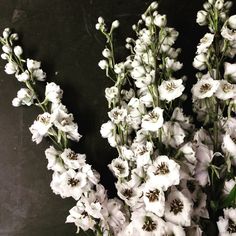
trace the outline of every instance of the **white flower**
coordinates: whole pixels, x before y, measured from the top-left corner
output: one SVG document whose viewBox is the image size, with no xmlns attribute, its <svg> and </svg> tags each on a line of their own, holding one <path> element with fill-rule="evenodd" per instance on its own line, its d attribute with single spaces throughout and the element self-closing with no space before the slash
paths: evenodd
<svg viewBox="0 0 236 236">
<path fill-rule="evenodd" d="M 39 69 L 41 65 L 41 62 L 36 61 L 31 59 L 27 59 L 26 63 L 27 65 L 28 70 L 31 72 L 36 69 Z"/>
<path fill-rule="evenodd" d="M 183 153 L 185 158 L 191 163 L 194 164 L 196 162 L 195 151 L 193 150 L 193 146 L 191 142 L 187 142 L 189 143 L 185 143 L 179 150 Z"/>
<path fill-rule="evenodd" d="M 235 82 L 236 78 L 236 63 L 234 64 L 230 64 L 232 63 L 225 62 L 224 67 L 225 71 L 224 74 L 224 78 L 230 78 L 234 80 Z"/>
<path fill-rule="evenodd" d="M 118 124 L 124 122 L 127 115 L 127 110 L 123 108 L 120 108 L 116 107 L 114 108 L 109 112 L 108 113 L 109 118 L 110 118 L 113 123 Z"/>
<path fill-rule="evenodd" d="M 20 57 L 22 55 L 23 51 L 22 47 L 20 46 L 15 46 L 14 49 L 14 54 L 18 57 Z"/>
<path fill-rule="evenodd" d="M 118 100 L 118 95 L 119 91 L 117 87 L 115 86 L 111 86 L 113 87 L 107 88 L 105 90 L 105 96 L 109 104 L 114 103 L 116 103 Z"/>
<path fill-rule="evenodd" d="M 59 130 L 65 132 L 67 137 L 68 138 L 75 141 L 79 141 L 81 137 L 81 136 L 78 132 L 78 125 L 72 121 L 74 120 L 73 115 L 72 113 L 68 114 L 64 107 L 60 104 L 58 104 L 58 106 L 53 108 L 52 115 L 53 123 L 58 129 Z"/>
<path fill-rule="evenodd" d="M 78 169 L 82 168 L 85 164 L 85 160 L 86 158 L 85 154 L 80 154 L 76 153 L 70 149 L 68 148 L 66 149 L 64 149 L 60 156 L 61 158 L 64 162 L 68 168 L 73 169 Z"/>
<path fill-rule="evenodd" d="M 207 58 L 206 54 L 205 54 L 201 53 L 203 54 L 199 54 L 194 58 L 193 65 L 194 67 L 199 70 L 203 70 L 207 68 L 206 67 Z"/>
<path fill-rule="evenodd" d="M 235 186 L 236 184 L 236 177 L 234 177 L 234 178 L 227 181 L 226 180 L 224 184 L 223 193 L 226 195 L 228 195 Z M 235 201 L 236 203 L 236 198 Z"/>
<path fill-rule="evenodd" d="M 122 158 L 117 158 L 112 160 L 111 164 L 108 165 L 108 166 L 117 178 L 124 178 L 128 176 L 129 174 L 129 169 L 128 162 L 125 160 L 120 159 Z"/>
<path fill-rule="evenodd" d="M 233 15 L 229 17 L 228 22 L 230 28 L 236 30 L 236 15 Z"/>
<path fill-rule="evenodd" d="M 78 201 L 75 207 L 74 207 L 69 211 L 70 213 L 66 220 L 66 223 L 74 223 L 77 227 L 77 233 L 81 232 L 80 231 L 80 227 L 83 231 L 86 231 L 90 229 L 93 230 L 95 229 L 96 221 L 88 214 L 87 214 L 85 206 L 82 201 Z"/>
<path fill-rule="evenodd" d="M 115 133 L 116 127 L 116 126 L 113 122 L 109 121 L 103 124 L 102 125 L 100 129 L 100 132 L 103 138 L 106 138 L 113 137 Z"/>
<path fill-rule="evenodd" d="M 119 181 L 116 185 L 117 193 L 120 198 L 124 201 L 125 201 L 126 204 L 132 208 L 136 206 L 142 195 L 142 191 L 132 182 L 134 181 L 128 181 L 130 182 L 122 181 L 124 182 Z"/>
<path fill-rule="evenodd" d="M 209 182 L 208 169 L 209 165 L 211 162 L 213 158 L 213 151 L 208 148 L 209 147 L 201 143 L 196 149 L 196 157 L 198 161 L 197 162 L 195 173 L 195 177 L 198 181 L 201 186 L 207 186 L 205 185 Z"/>
<path fill-rule="evenodd" d="M 165 196 L 163 190 L 159 187 L 154 186 L 157 184 L 150 182 L 145 185 L 144 190 L 143 200 L 145 204 L 145 209 L 148 211 L 152 212 L 158 216 L 161 217 L 164 215 L 165 205 Z"/>
<path fill-rule="evenodd" d="M 52 118 L 50 113 L 46 112 L 42 114 L 41 114 L 36 118 L 38 119 L 34 121 L 33 125 L 29 128 L 31 133 L 32 133 L 32 141 L 36 142 L 37 144 L 41 142 L 43 137 L 47 136 L 49 130 L 52 126 Z"/>
<path fill-rule="evenodd" d="M 151 183 L 155 183 L 161 188 L 165 191 L 170 187 L 170 186 L 179 184 L 180 172 L 179 174 L 180 167 L 176 162 L 170 159 L 166 156 L 158 156 L 154 162 L 148 167 L 147 171 L 148 177 L 149 175 L 149 180 Z"/>
<path fill-rule="evenodd" d="M 13 74 L 17 72 L 18 70 L 18 65 L 14 62 L 8 62 L 5 66 L 5 72 L 8 74 Z"/>
<path fill-rule="evenodd" d="M 45 91 L 45 96 L 47 100 L 53 103 L 57 103 L 56 104 L 60 103 L 62 97 L 63 91 L 59 88 L 61 87 L 57 85 L 53 82 L 49 83 L 47 83 Z"/>
<path fill-rule="evenodd" d="M 183 130 L 178 122 L 167 121 L 169 122 L 165 122 L 162 127 L 162 141 L 166 146 L 170 145 L 171 147 L 176 148 L 182 144 L 184 142 L 185 134 L 184 130 Z"/>
<path fill-rule="evenodd" d="M 61 152 L 57 150 L 52 146 L 51 146 L 45 150 L 45 155 L 48 161 L 47 169 L 48 168 L 49 170 L 58 171 L 56 172 L 61 172 L 61 173 L 65 171 L 65 168 L 62 161 L 60 157 Z"/>
<path fill-rule="evenodd" d="M 234 165 L 236 165 L 236 143 L 234 142 L 235 134 L 236 133 L 234 133 L 230 135 L 226 133 L 223 137 L 222 149 L 226 152 L 227 152 L 233 157 L 233 161 L 232 159 Z"/>
<path fill-rule="evenodd" d="M 202 10 L 200 11 L 198 11 L 197 14 L 197 18 L 196 22 L 201 26 L 207 25 L 207 17 L 208 13 L 206 11 Z"/>
<path fill-rule="evenodd" d="M 218 99 L 225 100 L 232 99 L 230 98 L 236 97 L 236 85 L 230 83 L 225 80 L 220 80 L 220 84 L 215 94 L 215 95 Z"/>
<path fill-rule="evenodd" d="M 197 54 L 199 54 L 206 53 L 208 49 L 212 44 L 214 39 L 214 34 L 208 33 L 206 33 L 202 39 L 201 38 L 200 43 L 197 48 Z"/>
<path fill-rule="evenodd" d="M 221 33 L 222 37 L 230 41 L 235 41 L 236 39 L 236 33 L 235 31 L 230 29 L 227 27 L 223 26 L 223 29 L 222 27 Z"/>
<path fill-rule="evenodd" d="M 19 100 L 21 105 L 25 105 L 29 106 L 32 105 L 35 98 L 35 97 L 34 93 L 30 90 L 26 88 L 21 88 L 17 93 L 17 97 Z"/>
<path fill-rule="evenodd" d="M 167 81 L 163 81 L 161 85 L 158 88 L 159 93 L 160 95 L 160 99 L 163 100 L 167 100 L 169 102 L 181 96 L 184 90 L 184 86 L 182 84 L 182 79 L 171 79 Z"/>
<path fill-rule="evenodd" d="M 121 231 L 123 226 L 126 222 L 126 219 L 124 214 L 122 211 L 123 205 L 121 201 L 115 198 L 116 199 L 109 199 L 106 204 L 106 205 L 104 204 L 108 212 L 107 219 L 107 221 L 113 232 L 114 232 L 113 235 L 117 235 L 119 231 Z"/>
<path fill-rule="evenodd" d="M 227 208 L 223 210 L 224 212 L 224 217 L 219 217 L 219 222 L 218 220 L 217 224 L 219 231 L 219 236 L 236 236 L 236 209 L 234 208 Z"/>
<path fill-rule="evenodd" d="M 161 128 L 163 124 L 164 121 L 163 116 L 163 109 L 162 109 L 159 107 L 155 107 L 153 110 L 146 115 L 144 115 L 142 119 L 142 123 L 141 125 L 144 130 L 155 132 Z"/>
<path fill-rule="evenodd" d="M 27 70 L 25 71 L 24 72 L 20 74 L 16 74 L 16 77 L 19 82 L 25 82 L 30 79 L 30 76 L 28 71 Z"/>
<path fill-rule="evenodd" d="M 133 212 L 131 217 L 134 230 L 135 233 L 132 234 L 132 236 L 156 236 L 165 235 L 166 230 L 166 226 L 164 221 L 160 218 L 154 214 L 150 212 L 147 212 L 142 209 L 141 209 L 134 212 Z"/>
<path fill-rule="evenodd" d="M 175 224 L 185 226 L 190 226 L 191 224 L 191 211 L 192 205 L 190 201 L 179 191 L 175 190 L 174 191 L 172 190 L 168 196 L 165 208 L 165 219 Z"/>
<path fill-rule="evenodd" d="M 151 142 L 147 142 L 145 143 L 133 143 L 132 145 L 132 149 L 135 155 L 137 167 L 142 167 L 150 163 L 151 159 L 151 155 L 153 152 L 153 144 Z"/>
<path fill-rule="evenodd" d="M 157 14 L 154 19 L 154 24 L 157 26 L 161 28 L 166 26 L 167 22 L 166 15 L 163 15 Z"/>
<path fill-rule="evenodd" d="M 177 71 L 181 69 L 183 65 L 183 64 L 178 61 L 175 61 L 175 60 L 168 57 L 166 57 L 165 60 L 166 64 L 166 68 L 169 69 L 174 70 L 172 71 Z"/>
<path fill-rule="evenodd" d="M 220 82 L 211 78 L 203 79 L 205 78 L 198 80 L 198 82 L 192 87 L 192 91 L 194 98 L 198 99 L 202 99 L 213 96 L 213 95 L 217 90 L 219 86 Z"/>
<path fill-rule="evenodd" d="M 36 69 L 34 70 L 33 70 L 32 74 L 33 78 L 39 81 L 45 81 L 46 75 L 46 73 L 41 69 Z"/>
<path fill-rule="evenodd" d="M 17 107 L 19 107 L 21 104 L 21 100 L 17 97 L 13 99 L 12 102 L 12 106 Z"/>
<path fill-rule="evenodd" d="M 82 193 L 90 188 L 90 185 L 88 185 L 86 174 L 81 172 L 75 172 L 74 170 L 70 169 L 69 170 L 64 172 L 61 174 L 58 172 L 54 172 L 52 181 L 50 185 L 52 189 L 55 194 L 59 194 L 62 198 L 71 197 L 78 201 L 82 194 Z"/>
</svg>

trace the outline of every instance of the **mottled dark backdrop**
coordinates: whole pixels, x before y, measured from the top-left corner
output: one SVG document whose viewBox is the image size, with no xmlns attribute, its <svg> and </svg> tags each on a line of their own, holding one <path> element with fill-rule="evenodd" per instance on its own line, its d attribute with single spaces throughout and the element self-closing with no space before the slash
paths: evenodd
<svg viewBox="0 0 236 236">
<path fill-rule="evenodd" d="M 81 142 L 75 147 L 82 152 L 86 152 L 89 161 L 102 175 L 102 182 L 109 190 L 109 194 L 113 195 L 114 189 L 112 182 L 112 177 L 106 166 L 116 154 L 109 146 L 106 141 L 101 138 L 99 133 L 100 125 L 107 120 L 107 106 L 104 96 L 104 88 L 111 85 L 97 66 L 104 44 L 104 40 L 94 27 L 98 17 L 103 16 L 108 23 L 118 18 L 122 24 L 117 35 L 118 41 L 117 45 L 122 53 L 125 38 L 131 34 L 131 26 L 138 20 L 139 16 L 146 8 L 151 1 L 146 0 L 31 0 L 0 0 L 0 31 L 9 26 L 19 33 L 24 50 L 25 56 L 42 61 L 43 68 L 47 73 L 49 81 L 54 81 L 60 85 L 64 91 L 64 102 L 75 116 L 76 120 L 79 124 L 79 130 L 84 136 Z M 0 212 L 0 236 L 64 236 L 75 235 L 75 227 L 64 223 L 69 209 L 76 203 L 72 200 L 64 200 L 53 194 L 49 186 L 52 173 L 46 169 L 47 163 L 44 156 L 44 151 L 49 144 L 45 142 L 37 146 L 31 142 L 31 136 L 28 129 L 39 111 L 24 107 L 14 109 L 11 105 L 11 101 L 20 87 L 16 80 L 11 76 L 4 75 L 4 64 L 1 60 L 0 65 Z M 203 0 L 161 0 L 159 11 L 168 15 L 168 26 L 174 26 L 180 33 L 178 44 L 183 50 L 181 59 L 185 64 L 185 72 L 189 76 L 188 87 L 194 80 L 194 71 L 191 67 L 196 45 L 205 30 L 195 24 L 196 13 L 201 7 Z"/>
</svg>

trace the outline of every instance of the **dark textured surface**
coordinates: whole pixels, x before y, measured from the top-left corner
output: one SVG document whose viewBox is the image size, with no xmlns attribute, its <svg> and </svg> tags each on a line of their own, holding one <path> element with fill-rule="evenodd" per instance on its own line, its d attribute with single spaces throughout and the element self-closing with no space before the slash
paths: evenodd
<svg viewBox="0 0 236 236">
<path fill-rule="evenodd" d="M 76 120 L 79 124 L 79 132 L 85 136 L 75 148 L 87 154 L 89 162 L 101 173 L 103 183 L 109 190 L 111 196 L 113 192 L 112 177 L 106 166 L 116 154 L 100 136 L 99 131 L 101 124 L 107 120 L 107 107 L 104 95 L 104 88 L 111 84 L 104 76 L 97 66 L 104 44 L 104 40 L 94 27 L 98 16 L 102 15 L 108 23 L 115 19 L 119 19 L 121 23 L 117 36 L 119 43 L 118 47 L 122 48 L 124 40 L 131 32 L 131 27 L 137 20 L 140 15 L 151 1 L 142 0 L 35 0 L 0 0 L 0 30 L 9 27 L 13 28 L 19 33 L 26 57 L 42 61 L 42 65 L 48 76 L 48 80 L 58 83 L 64 91 L 64 102 L 75 116 Z M 10 103 L 20 86 L 14 78 L 4 74 L 4 64 L 1 60 L 0 65 L 0 161 L 0 236 L 62 236 L 75 235 L 75 227 L 64 223 L 69 210 L 75 202 L 71 200 L 66 200 L 54 195 L 49 186 L 51 179 L 51 173 L 46 168 L 47 163 L 44 156 L 44 150 L 50 144 L 45 142 L 37 146 L 31 142 L 31 136 L 28 129 L 37 115 L 38 111 L 31 108 L 13 108 Z M 183 48 L 182 60 L 185 64 L 185 70 L 189 77 L 188 86 L 194 81 L 194 72 L 191 67 L 195 48 L 203 32 L 195 23 L 196 12 L 200 9 L 203 1 L 199 0 L 162 0 L 160 7 L 160 13 L 167 13 L 169 25 L 176 27 L 180 34 L 178 45 Z"/>
</svg>

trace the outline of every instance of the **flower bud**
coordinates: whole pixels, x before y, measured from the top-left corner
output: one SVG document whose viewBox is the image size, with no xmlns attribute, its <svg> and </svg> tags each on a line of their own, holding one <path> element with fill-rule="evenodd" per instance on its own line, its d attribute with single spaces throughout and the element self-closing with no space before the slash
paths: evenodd
<svg viewBox="0 0 236 236">
<path fill-rule="evenodd" d="M 108 66 L 108 62 L 105 60 L 101 60 L 100 62 L 99 60 L 98 66 L 103 70 L 105 70 Z"/>
<path fill-rule="evenodd" d="M 111 51 L 107 48 L 103 50 L 102 55 L 106 58 L 112 57 L 111 56 Z"/>
<path fill-rule="evenodd" d="M 15 46 L 14 48 L 14 52 L 17 57 L 20 57 L 22 55 L 23 51 L 22 47 L 18 46 Z"/>
<path fill-rule="evenodd" d="M 16 99 L 15 97 L 12 101 L 12 106 L 17 107 L 19 107 L 21 104 L 21 100 L 20 99 L 16 97 Z"/>
<path fill-rule="evenodd" d="M 150 6 L 151 10 L 156 10 L 158 7 L 158 3 L 156 2 L 152 2 Z"/>
<path fill-rule="evenodd" d="M 11 35 L 10 38 L 11 40 L 15 40 L 15 41 L 19 39 L 19 37 L 17 33 L 15 33 Z"/>
<path fill-rule="evenodd" d="M 2 48 L 3 52 L 7 54 L 11 53 L 12 51 L 11 47 L 7 45 L 3 45 Z"/>
<path fill-rule="evenodd" d="M 8 38 L 9 34 L 10 36 L 10 32 L 11 32 L 9 28 L 5 28 L 3 32 L 3 37 L 4 39 Z"/>
<path fill-rule="evenodd" d="M 207 11 L 211 8 L 211 4 L 210 4 L 207 2 L 203 4 L 203 8 Z"/>
<path fill-rule="evenodd" d="M 112 22 L 112 28 L 118 28 L 119 26 L 119 22 L 120 21 L 116 20 Z"/>
<path fill-rule="evenodd" d="M 150 16 L 149 16 L 145 18 L 145 23 L 148 28 L 151 24 L 152 22 L 152 20 Z"/>
<path fill-rule="evenodd" d="M 232 29 L 236 29 L 236 15 L 232 15 L 228 20 L 229 27 Z"/>
<path fill-rule="evenodd" d="M 104 23 L 104 19 L 100 16 L 98 19 L 98 23 L 103 24 Z"/>
<path fill-rule="evenodd" d="M 224 0 L 217 0 L 215 4 L 216 9 L 221 10 L 223 8 L 224 4 Z"/>
<path fill-rule="evenodd" d="M 224 3 L 224 8 L 228 10 L 232 7 L 233 4 L 232 1 L 228 1 Z"/>
<path fill-rule="evenodd" d="M 2 53 L 4 54 L 1 54 L 1 58 L 4 60 L 8 60 L 8 55 L 6 53 Z"/>
<path fill-rule="evenodd" d="M 167 21 L 166 16 L 167 15 L 157 15 L 154 19 L 154 24 L 161 28 L 166 26 Z"/>
<path fill-rule="evenodd" d="M 207 12 L 202 10 L 200 12 L 199 10 L 197 14 L 197 18 L 196 22 L 201 26 L 208 24 L 207 23 Z"/>
<path fill-rule="evenodd" d="M 211 4 L 213 4 L 214 0 L 209 0 L 207 1 Z"/>
</svg>

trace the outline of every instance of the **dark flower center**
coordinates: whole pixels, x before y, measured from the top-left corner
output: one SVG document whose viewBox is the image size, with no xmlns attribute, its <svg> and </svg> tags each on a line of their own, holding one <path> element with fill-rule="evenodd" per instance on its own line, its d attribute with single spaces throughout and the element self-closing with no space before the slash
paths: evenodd
<svg viewBox="0 0 236 236">
<path fill-rule="evenodd" d="M 182 212 L 184 206 L 182 201 L 179 199 L 175 199 L 171 202 L 170 207 L 170 212 L 172 212 L 176 215 L 180 212 Z"/>
<path fill-rule="evenodd" d="M 146 217 L 145 220 L 144 224 L 142 228 L 144 230 L 149 232 L 153 231 L 157 228 L 157 224 L 153 221 L 151 217 Z"/>
<path fill-rule="evenodd" d="M 201 85 L 200 89 L 200 93 L 204 93 L 210 90 L 212 87 L 210 84 L 206 83 L 202 85 Z"/>
<path fill-rule="evenodd" d="M 71 160 L 77 160 L 77 156 L 75 152 L 73 151 L 71 151 L 68 155 L 67 157 Z"/>
<path fill-rule="evenodd" d="M 128 199 L 130 199 L 132 196 L 133 195 L 133 191 L 130 189 L 126 189 L 123 191 L 123 195 Z"/>
<path fill-rule="evenodd" d="M 158 201 L 159 199 L 159 197 L 160 191 L 157 189 L 153 190 L 152 190 L 146 193 L 146 197 L 148 198 L 150 202 Z"/>
<path fill-rule="evenodd" d="M 70 178 L 68 181 L 68 185 L 71 185 L 73 187 L 77 185 L 80 181 L 79 180 L 74 178 Z"/>
<path fill-rule="evenodd" d="M 115 166 L 119 171 L 120 173 L 124 173 L 125 168 L 124 167 L 123 165 L 119 164 L 115 165 Z"/>
<path fill-rule="evenodd" d="M 162 175 L 168 174 L 170 172 L 168 167 L 166 163 L 164 162 L 160 162 L 162 163 L 158 165 L 154 174 L 157 175 L 161 174 Z"/>
<path fill-rule="evenodd" d="M 231 233 L 236 233 L 236 224 L 230 219 L 229 218 L 228 228 L 228 232 Z"/>
</svg>

